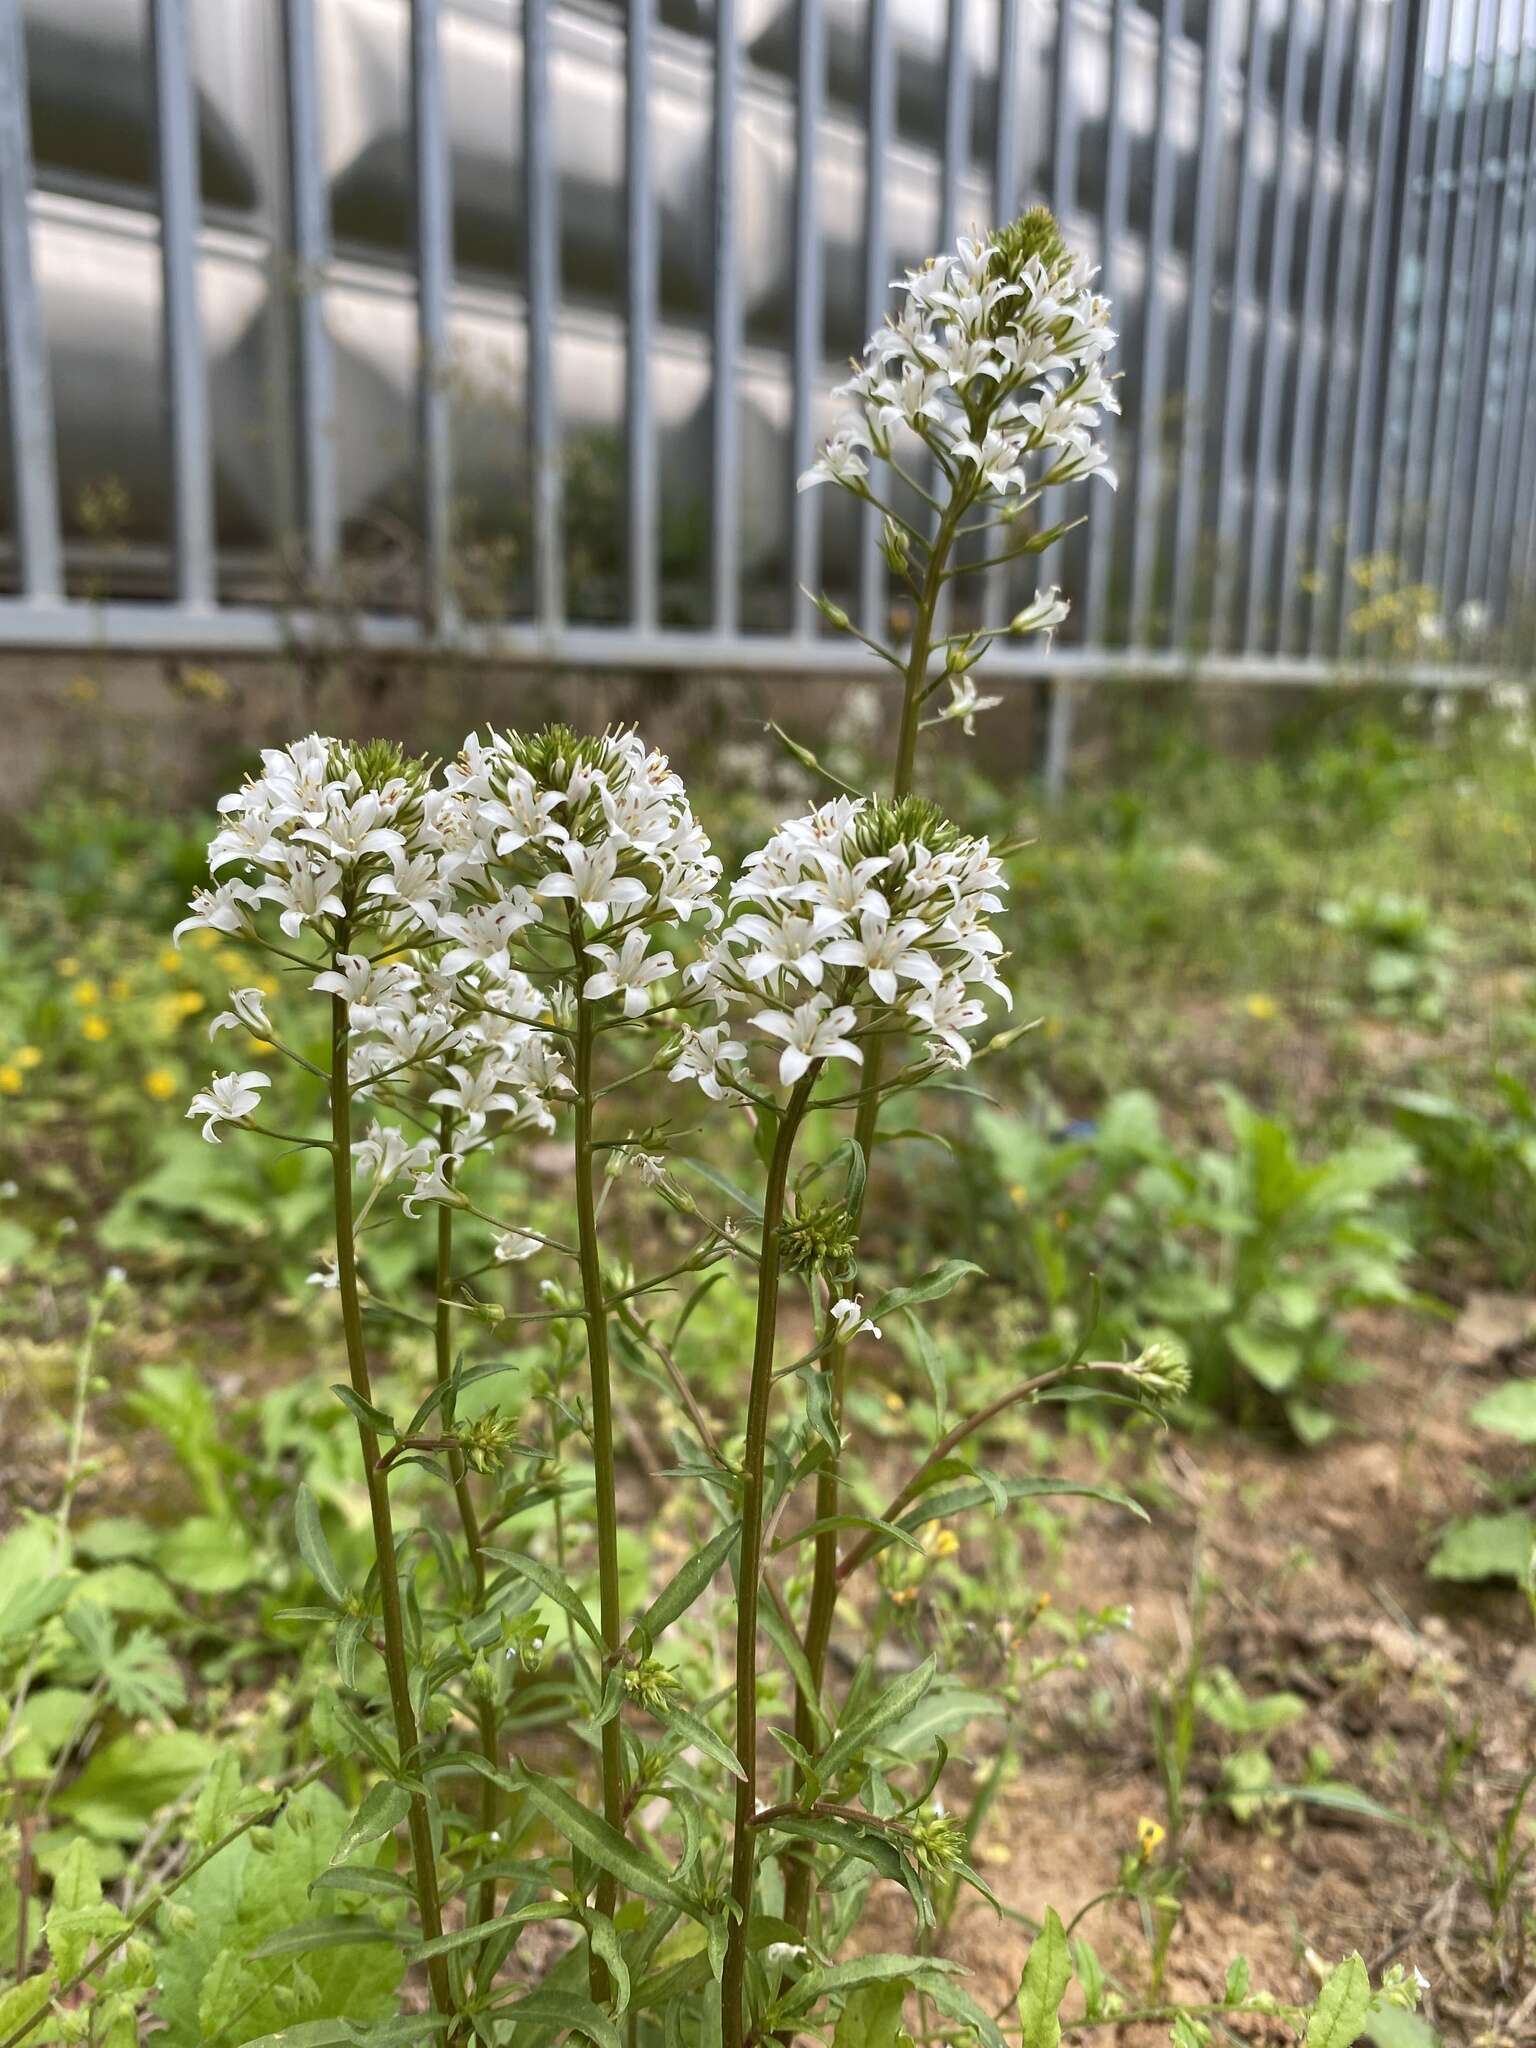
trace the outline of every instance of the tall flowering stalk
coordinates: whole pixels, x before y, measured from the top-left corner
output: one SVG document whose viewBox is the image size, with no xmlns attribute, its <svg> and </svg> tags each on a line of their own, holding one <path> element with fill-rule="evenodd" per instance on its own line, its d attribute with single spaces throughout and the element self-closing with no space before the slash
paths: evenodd
<svg viewBox="0 0 1536 2048">
<path fill-rule="evenodd" d="M 720 865 L 692 814 L 680 778 L 631 731 L 590 739 L 557 725 L 532 735 L 471 736 L 447 775 L 453 802 L 461 806 L 477 850 L 456 879 L 458 908 L 448 921 L 460 942 L 447 961 L 476 950 L 517 958 L 550 1015 L 571 1060 L 572 1150 L 578 1257 L 591 1393 L 591 1438 L 595 1471 L 599 1616 L 606 1682 L 618 1682 L 625 1634 L 619 1582 L 618 1511 L 609 1312 L 598 1223 L 597 1181 L 604 1165 L 594 1117 L 601 1094 L 597 1065 L 599 1040 L 617 1027 L 643 1032 L 652 1014 L 671 1016 L 666 983 L 676 967 L 673 954 L 652 941 L 699 916 L 716 921 Z M 602 1806 L 607 1825 L 622 1835 L 627 1819 L 622 1728 L 614 1697 L 601 1716 Z M 605 1870 L 597 1884 L 596 1912 L 610 1922 L 617 1902 L 617 1879 Z M 609 1973 L 594 1948 L 590 1959 L 593 1996 L 607 1996 Z"/>
<path fill-rule="evenodd" d="M 737 1605 L 735 1753 L 745 1771 L 736 1788 L 730 1881 L 731 1914 L 721 1984 L 722 2037 L 727 2048 L 740 2048 L 745 2032 L 744 1993 L 757 1844 L 759 1601 L 763 1576 L 767 1452 L 782 1270 L 798 1270 L 821 1287 L 823 1322 L 809 1366 L 865 1319 L 836 1286 L 851 1267 L 854 1219 L 849 1201 L 813 1206 L 789 1194 L 796 1139 L 824 1071 L 835 1062 L 863 1068 L 889 1038 L 919 1034 L 922 1048 L 889 1086 L 904 1089 L 970 1060 L 968 1033 L 986 1014 L 976 988 L 1009 999 L 996 971 L 1002 947 L 989 922 L 1000 907 L 1001 874 L 985 842 L 967 839 L 921 800 L 870 804 L 841 798 L 786 825 L 749 861 L 731 891 L 733 913 L 689 975 L 722 1021 L 684 1042 L 676 1074 L 728 1099 L 751 1101 L 773 1135 L 762 1208 L 754 1349 L 747 1404 Z M 733 1009 L 748 1010 L 745 1041 L 723 1038 L 723 1020 Z M 768 1057 L 772 1074 L 766 1091 L 749 1079 L 754 1049 Z M 836 1423 L 826 1450 L 837 1453 Z"/>
<path fill-rule="evenodd" d="M 1068 529 L 1029 522 L 1044 490 L 1097 476 L 1115 484 L 1095 431 L 1119 403 L 1103 366 L 1115 343 L 1108 302 L 1092 291 L 1088 268 L 1068 250 L 1049 210 L 1036 208 L 998 234 L 962 239 L 953 253 L 906 275 L 902 307 L 870 337 L 853 377 L 838 389 L 852 409 L 800 480 L 800 489 L 831 482 L 881 510 L 884 559 L 912 601 L 912 625 L 904 648 L 859 635 L 902 679 L 902 708 L 890 789 L 897 801 L 913 789 L 919 734 L 926 727 L 957 720 L 972 734 L 977 716 L 1002 700 L 978 695 L 973 671 L 998 636 L 990 631 L 939 634 L 936 623 L 946 590 L 958 579 L 1041 554 Z M 817 1540 L 805 1645 L 808 1668 L 818 1691 L 824 1676 L 838 1587 L 836 1528 L 829 1526 Z M 1012 617 L 1009 635 L 1052 634 L 1068 615 L 1068 603 L 1052 585 Z M 867 1069 L 853 1136 L 866 1166 L 877 1141 L 881 1082 L 878 1047 Z M 929 508 L 930 521 L 919 526 L 876 495 L 869 458 L 877 457 Z M 785 1916 L 803 1932 L 809 1917 L 811 1870 L 804 1862 L 790 1879 Z M 832 1524 L 840 1499 L 839 1460 L 833 1459 L 818 1480 L 817 1521 Z M 837 1344 L 826 1362 L 833 1413 L 841 1417 L 846 1393 L 846 1344 Z M 797 1688 L 796 1737 L 803 1746 L 813 1739 L 816 1703 L 802 1685 Z M 819 608 L 840 630 L 855 631 L 845 611 L 821 598 Z M 931 490 L 911 467 L 913 455 L 931 465 Z M 936 712 L 924 712 L 947 685 L 948 699 Z"/>
</svg>

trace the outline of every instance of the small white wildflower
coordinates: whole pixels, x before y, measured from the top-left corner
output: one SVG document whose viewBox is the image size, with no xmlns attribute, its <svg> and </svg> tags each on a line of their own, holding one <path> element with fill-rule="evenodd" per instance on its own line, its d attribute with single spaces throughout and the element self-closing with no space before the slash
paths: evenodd
<svg viewBox="0 0 1536 2048">
<path fill-rule="evenodd" d="M 882 1335 L 880 1328 L 863 1312 L 862 1297 L 842 1297 L 831 1304 L 830 1315 L 836 1327 L 836 1336 L 841 1343 L 856 1335 L 867 1334 L 878 1340 Z"/>
<path fill-rule="evenodd" d="M 236 1074 L 214 1074 L 208 1088 L 197 1093 L 186 1111 L 187 1118 L 205 1117 L 202 1134 L 209 1143 L 220 1143 L 216 1127 L 223 1122 L 242 1122 L 260 1105 L 260 1092 L 271 1085 L 270 1076 L 257 1070 Z"/>
</svg>

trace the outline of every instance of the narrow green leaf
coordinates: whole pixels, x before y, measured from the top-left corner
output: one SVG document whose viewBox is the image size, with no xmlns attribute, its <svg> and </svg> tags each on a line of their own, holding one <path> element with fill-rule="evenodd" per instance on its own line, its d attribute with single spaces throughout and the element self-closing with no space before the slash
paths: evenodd
<svg viewBox="0 0 1536 2048">
<path fill-rule="evenodd" d="M 595 2048 L 622 2048 L 620 2032 L 609 2015 L 591 2000 L 571 1993 L 541 1989 L 500 2010 L 503 2017 L 514 2022 L 551 2024 L 583 2035 L 595 2044 Z"/>
<path fill-rule="evenodd" d="M 840 1514 L 822 1518 L 774 1544 L 771 1555 L 778 1556 L 823 1533 L 846 1529 L 875 1530 L 885 1535 L 889 1541 L 894 1541 L 921 1553 L 923 1545 L 905 1529 L 879 1518 L 855 1514 Z"/>
<path fill-rule="evenodd" d="M 636 1633 L 643 1633 L 652 1643 L 698 1599 L 732 1551 L 739 1537 L 741 1525 L 739 1519 L 726 1524 L 686 1561 L 657 1597 L 640 1621 Z"/>
<path fill-rule="evenodd" d="M 774 735 L 797 762 L 809 772 L 821 778 L 846 795 L 857 797 L 862 793 L 826 768 L 812 751 L 794 740 L 775 721 L 767 721 L 765 729 Z"/>
<path fill-rule="evenodd" d="M 919 1702 L 932 1684 L 937 1668 L 937 1657 L 931 1656 L 914 1670 L 899 1678 L 868 1706 L 843 1725 L 817 1759 L 817 1768 L 824 1781 L 832 1780 L 844 1766 L 883 1729 L 907 1715 Z"/>
<path fill-rule="evenodd" d="M 714 1759 L 736 1778 L 745 1781 L 746 1774 L 732 1748 L 700 1717 L 683 1707 L 669 1704 L 663 1717 L 666 1724 Z"/>
<path fill-rule="evenodd" d="M 363 1399 L 348 1385 L 336 1383 L 329 1389 L 362 1425 L 376 1434 L 394 1439 L 402 1433 L 391 1417 L 371 1403 Z"/>
<path fill-rule="evenodd" d="M 352 1820 L 339 1837 L 330 1859 L 332 1866 L 347 1861 L 357 1849 L 390 1833 L 408 1815 L 411 1797 L 403 1786 L 387 1780 L 374 1785 L 365 1796 Z"/>
<path fill-rule="evenodd" d="M 563 1609 L 601 1652 L 604 1646 L 599 1629 L 578 1594 L 560 1574 L 541 1562 L 524 1554 L 486 1547 L 482 1554 L 533 1584 L 544 1595 Z"/>
<path fill-rule="evenodd" d="M 300 1954 L 313 1950 L 377 1943 L 399 1942 L 400 1936 L 362 1915 L 344 1915 L 298 1923 L 275 1934 L 249 1952 L 248 1960 L 260 1960 Z"/>
<path fill-rule="evenodd" d="M 868 1314 L 877 1321 L 880 1316 L 944 1297 L 969 1275 L 982 1273 L 983 1269 L 972 1261 L 952 1258 L 908 1286 L 899 1286 L 880 1296 Z"/>
<path fill-rule="evenodd" d="M 584 1806 L 552 1780 L 524 1768 L 516 1779 L 534 1806 L 572 1846 L 615 1877 L 630 1891 L 673 1908 L 701 1921 L 708 1917 L 665 1867 Z"/>
<path fill-rule="evenodd" d="M 935 1979 L 963 1973 L 961 1965 L 945 1959 L 889 1953 L 878 1953 L 807 1971 L 792 1988 L 781 2007 L 785 2017 L 805 2010 L 823 1997 L 842 1994 L 872 1983 L 888 1982 L 905 1978 L 920 1986 Z"/>
<path fill-rule="evenodd" d="M 307 1486 L 301 1486 L 293 1500 L 293 1520 L 299 1541 L 299 1554 L 318 1580 L 327 1597 L 339 1607 L 346 1605 L 347 1583 L 338 1569 L 320 1522 L 320 1506 Z"/>
</svg>

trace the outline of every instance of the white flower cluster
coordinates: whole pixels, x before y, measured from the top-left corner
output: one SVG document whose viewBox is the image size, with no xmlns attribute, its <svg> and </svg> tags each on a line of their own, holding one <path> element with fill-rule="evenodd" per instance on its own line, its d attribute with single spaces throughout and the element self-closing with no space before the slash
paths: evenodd
<svg viewBox="0 0 1536 2048">
<path fill-rule="evenodd" d="M 960 239 L 954 251 L 905 276 L 906 305 L 871 337 L 853 377 L 836 392 L 855 405 L 798 483 L 803 489 L 828 480 L 862 493 L 871 451 L 888 459 L 902 431 L 922 440 L 973 498 L 1023 493 L 1100 474 L 1113 486 L 1104 448 L 1094 438 L 1102 413 L 1120 410 L 1102 365 L 1115 344 L 1108 301 L 1093 292 L 1089 268 L 1066 248 L 1051 214 L 1041 207 L 994 236 Z"/>
<path fill-rule="evenodd" d="M 989 920 L 1001 909 L 1002 874 L 985 841 L 963 837 L 930 805 L 911 797 L 896 804 L 841 798 L 784 824 L 764 848 L 749 857 L 730 895 L 737 910 L 689 972 L 690 983 L 715 1004 L 719 1019 L 734 1005 L 758 1005 L 749 1022 L 760 1041 L 774 1044 L 780 1085 L 793 1086 L 815 1062 L 838 1058 L 862 1065 L 861 1041 L 879 1033 L 919 1033 L 933 1062 L 964 1066 L 971 1056 L 967 1034 L 985 1015 L 976 987 L 1012 1001 L 996 970 L 1003 947 Z M 741 1099 L 729 1071 L 746 1060 L 749 1048 L 718 1023 L 701 1031 L 685 1031 L 670 1078 L 697 1081 L 714 1099 Z"/>
<path fill-rule="evenodd" d="M 451 803 L 459 806 L 465 852 L 458 880 L 469 901 L 441 927 L 456 943 L 443 965 L 462 973 L 477 957 L 500 957 L 513 935 L 547 925 L 581 951 L 574 982 L 586 1003 L 617 1000 L 626 1019 L 637 1020 L 665 1004 L 665 982 L 677 966 L 670 950 L 651 950 L 652 935 L 662 926 L 685 925 L 701 914 L 709 925 L 718 924 L 721 866 L 689 805 L 683 784 L 660 752 L 649 751 L 633 730 L 586 739 L 557 726 L 529 737 L 492 733 L 485 742 L 472 735 L 447 777 Z"/>
<path fill-rule="evenodd" d="M 238 871 L 198 894 L 175 936 L 202 926 L 264 944 L 255 919 L 271 903 L 287 946 L 276 948 L 291 963 L 321 966 L 306 986 L 346 1004 L 349 1079 L 357 1096 L 391 1100 L 410 1094 L 453 1115 L 449 1150 L 430 1137 L 409 1143 L 398 1128 L 375 1122 L 353 1148 L 372 1202 L 387 1185 L 408 1178 L 407 1202 L 448 1196 L 458 1163 L 488 1139 L 488 1126 L 554 1128 L 550 1100 L 569 1088 L 555 1042 L 541 1026 L 548 1004 L 511 960 L 506 941 L 539 913 L 513 904 L 479 906 L 499 923 L 500 944 L 468 943 L 453 905 L 480 846 L 452 790 L 430 784 L 425 768 L 386 744 L 350 745 L 313 734 L 287 748 L 263 752 L 262 773 L 220 802 L 221 828 L 208 849 L 211 872 Z M 216 1076 L 188 1112 L 205 1118 L 204 1135 L 216 1143 L 218 1123 L 248 1118 L 268 1077 L 252 1074 Z M 211 1031 L 241 1027 L 284 1052 L 259 988 L 237 989 Z"/>
</svg>

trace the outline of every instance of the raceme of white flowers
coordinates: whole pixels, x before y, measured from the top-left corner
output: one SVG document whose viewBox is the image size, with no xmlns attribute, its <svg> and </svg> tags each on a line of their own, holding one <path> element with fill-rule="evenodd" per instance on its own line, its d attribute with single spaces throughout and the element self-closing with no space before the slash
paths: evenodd
<svg viewBox="0 0 1536 2048">
<path fill-rule="evenodd" d="M 842 797 L 785 824 L 762 849 L 748 857 L 731 891 L 733 914 L 688 973 L 688 981 L 714 1003 L 719 1021 L 702 1031 L 687 1030 L 671 1078 L 698 1082 L 714 1099 L 740 1097 L 749 1043 L 726 1035 L 724 1019 L 730 1009 L 751 1011 L 741 1028 L 772 1051 L 779 1085 L 793 1087 L 817 1062 L 837 1060 L 863 1065 L 863 1043 L 879 1034 L 916 1034 L 926 1042 L 926 1065 L 967 1065 L 972 1053 L 967 1035 L 985 1016 L 978 989 L 1012 1001 L 996 970 L 1003 947 L 989 920 L 1000 911 L 1004 882 L 986 841 L 965 837 L 920 798 L 893 803 Z"/>
<path fill-rule="evenodd" d="M 374 1121 L 352 1148 L 371 1201 L 396 1182 L 411 1214 L 421 1200 L 451 1201 L 462 1161 L 511 1128 L 554 1129 L 554 1104 L 572 1088 L 561 1046 L 578 1001 L 635 1022 L 669 1013 L 674 953 L 652 941 L 668 928 L 719 923 L 720 864 L 692 813 L 680 778 L 632 732 L 586 739 L 557 727 L 534 736 L 473 734 L 437 780 L 387 747 L 357 748 L 317 736 L 263 754 L 262 773 L 220 803 L 222 827 L 209 848 L 215 886 L 200 891 L 175 936 L 204 927 L 272 952 L 304 989 L 345 1005 L 352 1092 L 376 1105 L 415 1112 L 410 1137 L 395 1123 Z M 192 1105 L 214 1143 L 222 1123 L 248 1120 L 269 1077 L 259 1072 L 215 1076 Z M 239 1029 L 295 1058 L 275 1027 L 261 987 L 237 988 L 212 1030 Z M 275 908 L 281 940 L 268 937 L 259 920 Z M 417 1135 L 425 1112 L 444 1135 Z"/>
<path fill-rule="evenodd" d="M 854 376 L 836 392 L 853 406 L 799 482 L 802 489 L 830 480 L 863 495 L 869 474 L 868 453 L 890 460 L 902 435 L 916 437 L 982 496 L 1003 497 L 1100 474 L 1113 485 L 1104 449 L 1093 437 L 1103 412 L 1119 412 L 1118 399 L 1102 365 L 1114 346 L 1109 302 L 1091 289 L 1092 271 L 1065 246 L 1051 214 L 1038 208 L 996 235 L 960 238 L 954 251 L 905 274 L 905 305 L 870 337 Z"/>
</svg>

